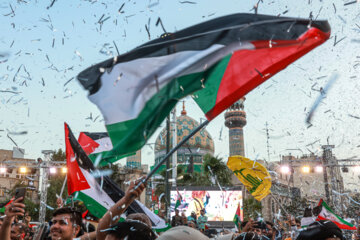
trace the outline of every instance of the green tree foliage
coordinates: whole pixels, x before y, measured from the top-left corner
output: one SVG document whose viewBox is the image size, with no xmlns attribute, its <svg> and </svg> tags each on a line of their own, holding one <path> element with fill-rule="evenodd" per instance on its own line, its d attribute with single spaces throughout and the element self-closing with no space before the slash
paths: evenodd
<svg viewBox="0 0 360 240">
<path fill-rule="evenodd" d="M 204 156 L 203 165 L 203 172 L 199 173 L 200 172 L 187 173 L 187 167 L 182 165 L 177 167 L 177 186 L 217 186 L 217 182 L 213 182 L 215 175 L 221 186 L 231 186 L 231 180 L 232 172 L 228 169 L 226 165 L 221 158 L 217 157 L 208 154 Z M 156 180 L 161 182 L 156 185 L 155 195 L 160 196 L 160 194 L 165 192 L 165 184 L 161 181 L 165 181 L 166 170 L 162 170 L 159 174 L 163 178 Z M 209 169 L 210 168 L 213 174 L 213 176 Z M 161 200 L 164 201 L 164 198 Z"/>
<path fill-rule="evenodd" d="M 244 208 L 244 220 L 246 221 L 250 219 L 256 219 L 261 215 L 262 207 L 261 202 L 258 201 L 250 195 L 248 195 L 248 196 L 244 201 L 243 210 Z"/>
<path fill-rule="evenodd" d="M 56 201 L 61 192 L 61 189 L 63 185 L 65 178 L 65 174 L 64 174 L 57 170 L 57 174 L 53 175 L 49 175 L 47 198 L 47 204 L 48 206 L 46 210 L 46 220 L 50 220 L 54 211 L 54 210 L 50 209 L 52 208 L 56 209 L 57 207 Z M 61 149 L 56 150 L 52 155 L 52 161 L 66 161 L 66 156 L 65 152 Z M 67 193 L 67 183 L 65 183 L 65 186 L 64 191 L 62 197 L 64 199 L 66 199 Z"/>
<path fill-rule="evenodd" d="M 230 186 L 232 185 L 231 180 L 232 174 L 233 174 L 230 169 L 229 169 L 221 158 L 217 156 L 216 157 L 209 154 L 206 154 L 203 161 L 204 171 L 207 176 L 209 179 L 209 181 L 212 177 L 216 177 L 221 186 Z M 214 176 L 211 175 L 212 172 Z M 210 173 L 210 168 L 211 170 L 211 172 Z"/>
<path fill-rule="evenodd" d="M 306 198 L 303 198 L 299 199 L 295 199 L 291 201 L 290 205 L 286 205 L 284 206 L 285 208 L 288 212 L 290 214 L 293 216 L 303 216 L 305 208 L 310 205 L 308 203 L 308 202 Z"/>
<path fill-rule="evenodd" d="M 111 164 L 110 168 L 109 166 L 105 166 L 98 168 L 102 170 L 109 169 L 113 170 L 112 171 L 112 173 L 109 177 L 119 186 L 123 185 L 124 179 L 122 179 L 120 173 L 119 175 L 120 171 L 120 168 L 118 164 Z M 125 190 L 124 188 L 123 190 Z"/>
<path fill-rule="evenodd" d="M 29 216 L 31 216 L 32 221 L 38 221 L 39 216 L 39 212 L 40 206 L 38 203 L 34 203 L 34 202 L 26 198 L 24 202 L 25 206 L 25 211 L 28 212 Z"/>
</svg>

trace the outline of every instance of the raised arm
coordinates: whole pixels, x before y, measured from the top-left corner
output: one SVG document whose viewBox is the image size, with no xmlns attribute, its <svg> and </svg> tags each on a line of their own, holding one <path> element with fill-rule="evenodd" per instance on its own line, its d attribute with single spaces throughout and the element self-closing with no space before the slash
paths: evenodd
<svg viewBox="0 0 360 240">
<path fill-rule="evenodd" d="M 23 216 L 25 212 L 24 207 L 25 209 L 25 205 L 22 203 L 23 198 L 22 197 L 15 200 L 10 204 L 8 204 L 5 208 L 5 215 L 2 226 L 1 225 L 0 232 L 0 239 L 3 240 L 10 240 L 10 238 L 11 226 L 14 220 L 15 216 Z"/>
<path fill-rule="evenodd" d="M 110 226 L 111 226 L 119 221 L 120 217 L 120 215 L 124 213 L 128 206 L 138 197 L 139 197 L 145 188 L 145 184 L 141 184 L 136 190 L 134 190 L 135 186 L 141 181 L 139 180 L 135 182 L 133 181 L 131 182 L 129 187 L 125 193 L 125 196 L 118 201 L 115 205 L 110 208 L 107 212 L 101 219 L 98 226 L 97 230 L 96 239 L 99 240 L 103 240 L 105 239 L 107 234 L 106 229 L 110 228 Z"/>
</svg>

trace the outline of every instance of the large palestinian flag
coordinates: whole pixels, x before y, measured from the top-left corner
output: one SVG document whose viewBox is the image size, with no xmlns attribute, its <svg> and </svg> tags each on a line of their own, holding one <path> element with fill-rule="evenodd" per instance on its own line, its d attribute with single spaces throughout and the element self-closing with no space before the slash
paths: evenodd
<svg viewBox="0 0 360 240">
<path fill-rule="evenodd" d="M 358 229 L 352 224 L 346 221 L 339 216 L 335 214 L 333 210 L 321 199 L 318 205 L 322 207 L 320 212 L 317 218 L 317 220 L 329 220 L 335 223 L 340 229 L 349 230 L 354 230 Z"/>
<path fill-rule="evenodd" d="M 327 40 L 330 35 L 330 27 L 327 21 L 316 21 L 305 19 L 249 14 L 233 14 L 198 24 L 174 33 L 165 34 L 159 38 L 140 46 L 125 54 L 110 59 L 90 67 L 79 74 L 77 78 L 89 94 L 90 101 L 97 105 L 104 116 L 106 127 L 114 147 L 112 151 L 106 153 L 102 158 L 109 158 L 115 156 L 124 156 L 141 148 L 146 142 L 180 99 L 191 94 L 208 119 L 211 120 L 236 101 L 260 84 L 302 56 Z"/>
<path fill-rule="evenodd" d="M 68 171 L 67 176 L 68 194 L 74 196 L 74 200 L 79 200 L 83 202 L 92 215 L 101 218 L 107 211 L 113 205 L 124 196 L 124 192 L 108 177 L 104 176 L 96 179 L 93 175 L 96 170 L 92 162 L 88 157 L 86 153 L 95 146 L 89 139 L 86 139 L 86 135 L 79 139 L 82 141 L 78 143 L 67 124 L 65 122 L 65 138 L 67 165 Z M 125 215 L 132 213 L 146 213 L 152 222 L 154 229 L 162 229 L 167 227 L 164 221 L 148 209 L 138 201 L 135 200 L 128 208 L 125 213 Z M 82 146 L 84 146 L 84 151 L 82 147 Z"/>
</svg>

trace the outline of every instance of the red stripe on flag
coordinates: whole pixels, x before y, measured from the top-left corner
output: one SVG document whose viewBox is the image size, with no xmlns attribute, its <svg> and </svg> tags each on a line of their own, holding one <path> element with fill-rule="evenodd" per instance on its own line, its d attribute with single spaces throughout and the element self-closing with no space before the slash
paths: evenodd
<svg viewBox="0 0 360 240">
<path fill-rule="evenodd" d="M 68 195 L 71 195 L 72 193 L 90 188 L 89 184 L 88 184 L 86 179 L 80 169 L 76 160 L 75 154 L 69 140 L 69 133 L 70 131 L 67 124 L 65 123 L 64 122 L 65 128 L 65 141 L 66 151 L 67 169 L 68 169 L 67 173 Z"/>
<path fill-rule="evenodd" d="M 268 41 L 260 41 L 250 42 L 257 48 L 253 50 L 241 50 L 237 51 L 232 55 L 221 82 L 218 91 L 215 106 L 208 112 L 206 114 L 207 119 L 211 120 L 239 99 L 265 81 L 314 48 L 326 41 L 329 37 L 331 33 L 325 33 L 316 28 L 311 28 L 296 40 L 290 40 L 286 41 L 282 40 L 275 40 L 271 41 L 272 47 L 269 46 L 270 42 Z"/>
<path fill-rule="evenodd" d="M 357 230 L 357 228 L 355 226 L 351 227 L 345 224 L 341 224 L 337 222 L 335 222 L 331 221 L 334 223 L 341 229 L 348 230 Z M 315 220 L 317 221 L 322 220 L 326 220 L 330 221 L 330 220 L 323 217 L 319 215 L 317 219 Z"/>
</svg>

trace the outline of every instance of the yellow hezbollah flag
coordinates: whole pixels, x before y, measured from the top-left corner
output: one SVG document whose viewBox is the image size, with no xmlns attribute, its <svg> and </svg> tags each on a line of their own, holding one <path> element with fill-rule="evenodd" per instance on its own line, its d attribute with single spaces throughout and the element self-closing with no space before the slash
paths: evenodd
<svg viewBox="0 0 360 240">
<path fill-rule="evenodd" d="M 246 188 L 253 196 L 256 200 L 260 201 L 270 193 L 271 183 L 271 177 L 269 173 L 265 167 L 259 163 L 251 160 L 242 156 L 236 155 L 237 156 L 232 156 L 228 158 L 227 167 L 232 170 L 236 177 L 244 184 Z"/>
</svg>

